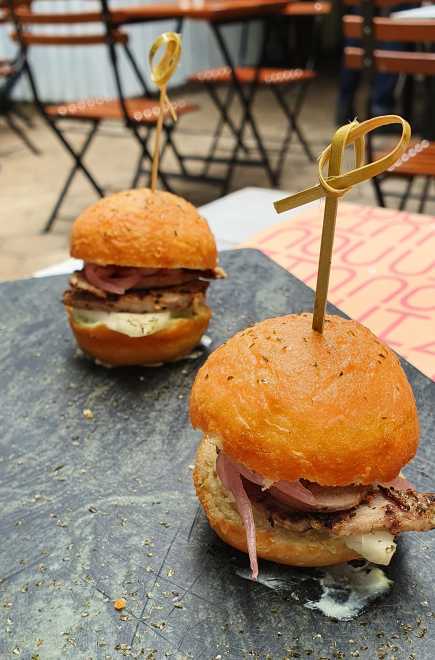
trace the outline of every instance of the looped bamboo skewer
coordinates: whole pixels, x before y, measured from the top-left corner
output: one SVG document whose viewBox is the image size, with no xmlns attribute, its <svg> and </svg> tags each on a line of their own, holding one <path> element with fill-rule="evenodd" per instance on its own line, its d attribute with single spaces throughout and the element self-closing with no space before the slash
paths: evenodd
<svg viewBox="0 0 435 660">
<path fill-rule="evenodd" d="M 330 145 L 323 151 L 319 159 L 318 169 L 319 173 L 319 184 L 273 203 L 278 214 L 326 196 L 319 262 L 312 328 L 322 334 L 329 283 L 338 201 L 342 197 L 355 185 L 381 174 L 393 165 L 405 151 L 411 136 L 411 129 L 409 123 L 398 115 L 387 115 L 370 119 L 361 123 L 356 120 L 338 129 L 334 135 Z M 379 127 L 396 123 L 402 126 L 402 134 L 394 149 L 374 162 L 364 164 L 364 136 Z M 355 168 L 344 174 L 340 174 L 345 147 L 353 144 L 355 156 Z M 326 178 L 322 172 L 328 163 L 328 174 Z"/>
<path fill-rule="evenodd" d="M 154 193 L 157 186 L 158 166 L 159 167 L 161 135 L 165 113 L 169 112 L 174 122 L 178 119 L 175 109 L 169 99 L 167 92 L 167 86 L 178 65 L 181 55 L 182 48 L 181 41 L 181 35 L 173 32 L 167 32 L 162 34 L 155 40 L 150 49 L 149 54 L 149 64 L 151 71 L 151 79 L 160 90 L 160 96 L 159 113 L 156 128 L 151 176 L 151 189 Z M 156 55 L 158 51 L 162 46 L 166 47 L 165 51 L 159 62 L 153 64 Z"/>
</svg>

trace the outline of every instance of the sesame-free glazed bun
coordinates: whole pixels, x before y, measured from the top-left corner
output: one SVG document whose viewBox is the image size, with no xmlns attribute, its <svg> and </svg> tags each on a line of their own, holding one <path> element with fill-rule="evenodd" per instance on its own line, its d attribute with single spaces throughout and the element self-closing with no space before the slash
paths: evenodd
<svg viewBox="0 0 435 660">
<path fill-rule="evenodd" d="M 113 265 L 150 268 L 181 268 L 205 270 L 216 268 L 217 254 L 215 241 L 206 221 L 199 214 L 193 205 L 182 198 L 167 192 L 136 189 L 117 193 L 100 200 L 82 212 L 73 224 L 71 236 L 71 256 L 99 265 Z"/>
<path fill-rule="evenodd" d="M 252 506 L 255 524 L 257 553 L 259 557 L 280 563 L 295 566 L 323 566 L 337 564 L 360 558 L 357 554 L 348 548 L 340 538 L 314 530 L 302 533 L 296 533 L 277 525 L 272 526 L 266 510 L 254 505 Z M 205 511 L 211 526 L 223 541 L 244 552 L 247 552 L 246 532 L 232 496 L 223 486 L 215 471 L 216 457 L 216 443 L 206 436 L 198 448 L 193 476 L 196 493 Z"/>
<path fill-rule="evenodd" d="M 238 333 L 212 354 L 198 373 L 192 389 L 190 408 L 193 426 L 218 439 L 221 448 L 235 461 L 273 481 L 304 479 L 326 486 L 337 486 L 389 481 L 396 477 L 401 469 L 414 455 L 418 444 L 419 428 L 415 402 L 411 388 L 395 354 L 358 322 L 327 315 L 323 334 L 312 331 L 312 314 L 302 314 L 269 319 Z"/>
<path fill-rule="evenodd" d="M 90 327 L 75 322 L 72 316 L 72 308 L 67 308 L 69 323 L 78 344 L 85 354 L 108 366 L 147 365 L 159 364 L 172 361 L 190 354 L 193 348 L 197 346 L 208 325 L 211 315 L 210 309 L 205 303 L 197 306 L 195 314 L 192 318 L 186 318 L 174 319 L 168 327 L 148 336 L 140 337 L 131 337 L 112 330 L 102 324 Z"/>
</svg>

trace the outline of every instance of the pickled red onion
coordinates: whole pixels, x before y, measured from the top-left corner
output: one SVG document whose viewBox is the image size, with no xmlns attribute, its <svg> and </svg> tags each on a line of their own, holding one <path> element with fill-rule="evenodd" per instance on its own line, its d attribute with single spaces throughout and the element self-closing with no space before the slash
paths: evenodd
<svg viewBox="0 0 435 660">
<path fill-rule="evenodd" d="M 273 486 L 270 489 L 270 495 L 283 504 L 297 511 L 328 512 L 341 511 L 350 509 L 358 505 L 366 495 L 371 487 L 363 486 L 333 487 L 325 487 L 311 482 L 309 489 L 315 500 L 314 505 L 286 493 Z"/>
<path fill-rule="evenodd" d="M 292 498 L 310 506 L 317 506 L 318 503 L 316 498 L 310 490 L 304 486 L 298 481 L 294 481 L 290 482 L 286 481 L 279 481 L 273 484 L 273 488 Z"/>
<path fill-rule="evenodd" d="M 90 283 L 106 292 L 123 295 L 127 289 L 134 287 L 143 277 L 142 269 L 130 267 L 112 266 L 101 266 L 87 262 L 84 267 L 85 275 Z"/>
<path fill-rule="evenodd" d="M 264 484 L 264 478 L 256 472 L 252 471 L 245 467 L 240 464 L 233 461 L 226 455 L 226 460 L 232 463 L 233 467 L 244 477 L 251 482 L 261 486 L 265 485 Z"/>
<path fill-rule="evenodd" d="M 310 490 L 301 484 L 300 481 L 281 481 L 273 483 L 274 490 L 276 489 L 296 500 L 298 500 L 305 504 L 316 506 L 317 500 Z M 248 480 L 256 484 L 265 487 L 265 480 L 262 476 L 255 472 L 250 470 L 244 466 L 231 460 L 227 455 L 226 460 L 232 463 L 233 467 L 244 477 Z"/>
<path fill-rule="evenodd" d="M 237 509 L 245 527 L 252 577 L 255 580 L 258 576 L 258 569 L 255 526 L 251 503 L 244 488 L 239 471 L 232 461 L 227 458 L 223 452 L 220 452 L 217 458 L 216 465 L 216 471 L 225 488 L 231 492 L 235 500 Z"/>
</svg>

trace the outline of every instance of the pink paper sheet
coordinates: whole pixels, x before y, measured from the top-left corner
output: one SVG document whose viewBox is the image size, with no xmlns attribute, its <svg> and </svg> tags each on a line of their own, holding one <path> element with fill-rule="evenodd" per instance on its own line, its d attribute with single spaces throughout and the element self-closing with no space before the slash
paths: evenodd
<svg viewBox="0 0 435 660">
<path fill-rule="evenodd" d="M 339 203 L 329 294 L 329 300 L 338 306 L 350 316 L 364 324 L 395 350 L 428 376 L 435 380 L 435 217 L 345 203 Z M 253 237 L 244 246 L 259 249 L 311 287 L 315 288 L 324 207 L 312 207 L 292 219 L 282 221 Z"/>
</svg>

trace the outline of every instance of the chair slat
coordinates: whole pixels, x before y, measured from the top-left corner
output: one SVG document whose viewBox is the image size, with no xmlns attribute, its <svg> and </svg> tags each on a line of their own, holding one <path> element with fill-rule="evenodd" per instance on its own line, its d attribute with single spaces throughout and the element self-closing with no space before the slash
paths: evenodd
<svg viewBox="0 0 435 660">
<path fill-rule="evenodd" d="M 373 22 L 375 38 L 381 41 L 396 41 L 406 43 L 418 43 L 435 42 L 435 20 L 399 20 L 384 18 L 375 18 Z M 349 38 L 361 38 L 363 33 L 363 18 L 358 16 L 345 16 L 343 19 L 343 27 L 345 36 Z"/>
<path fill-rule="evenodd" d="M 103 20 L 101 12 L 61 13 L 49 13 L 33 12 L 26 9 L 22 9 L 16 12 L 18 18 L 21 24 L 31 25 L 35 24 L 44 25 L 94 23 L 99 23 Z"/>
<path fill-rule="evenodd" d="M 385 73 L 402 73 L 414 75 L 435 75 L 435 53 L 426 53 L 402 52 L 376 49 L 374 52 L 374 62 L 376 70 Z M 345 59 L 346 67 L 352 69 L 363 69 L 364 49 L 356 47 L 345 47 Z"/>
<path fill-rule="evenodd" d="M 397 8 L 398 0 L 372 0 L 372 4 L 376 7 L 381 8 Z M 359 0 L 343 0 L 343 4 L 347 6 L 361 6 L 363 1 Z M 406 1 L 400 0 L 400 5 L 403 6 L 407 5 L 411 6 L 415 6 L 415 0 L 408 0 Z"/>
<path fill-rule="evenodd" d="M 29 32 L 22 33 L 21 42 L 26 45 L 65 46 L 81 46 L 105 44 L 106 40 L 105 36 L 101 34 L 97 35 L 88 34 L 84 35 L 61 35 L 37 34 Z M 117 32 L 112 34 L 115 42 L 124 44 L 128 42 L 128 34 Z M 19 41 L 17 34 L 13 32 L 12 37 L 15 41 Z"/>
</svg>

